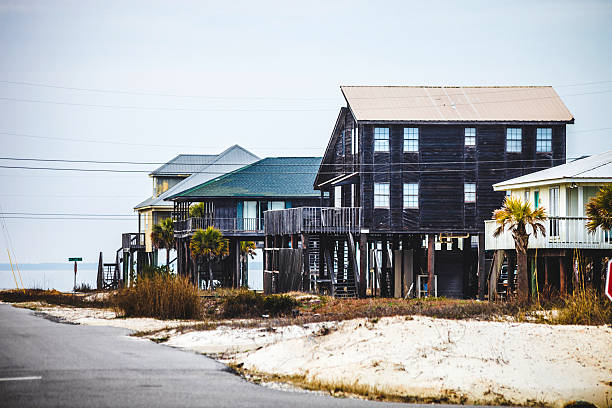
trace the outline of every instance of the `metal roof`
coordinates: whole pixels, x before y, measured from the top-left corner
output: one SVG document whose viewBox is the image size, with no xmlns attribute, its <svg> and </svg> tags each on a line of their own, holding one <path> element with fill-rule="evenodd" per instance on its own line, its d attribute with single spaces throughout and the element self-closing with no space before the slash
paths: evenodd
<svg viewBox="0 0 612 408">
<path fill-rule="evenodd" d="M 166 176 L 189 175 L 193 174 L 198 168 L 200 166 L 210 163 L 216 159 L 219 155 L 208 155 L 186 154 L 180 154 L 150 173 L 150 175 L 157 176 Z"/>
<path fill-rule="evenodd" d="M 564 164 L 494 184 L 493 186 L 496 191 L 539 185 L 544 185 L 562 182 L 587 182 L 608 183 L 612 182 L 612 150 L 583 158 Z"/>
<path fill-rule="evenodd" d="M 552 87 L 548 86 L 472 87 L 383 86 L 341 86 L 341 90 L 351 110 L 357 121 L 472 122 L 559 122 L 572 123 L 574 118 Z"/>
<path fill-rule="evenodd" d="M 234 145 L 224 151 L 218 155 L 212 155 L 215 159 L 207 164 L 198 167 L 194 170 L 192 175 L 186 178 L 156 197 L 151 197 L 140 203 L 134 208 L 137 209 L 148 207 L 167 207 L 172 208 L 174 203 L 165 200 L 171 196 L 180 193 L 193 187 L 249 164 L 256 162 L 260 158 L 238 145 Z"/>
<path fill-rule="evenodd" d="M 321 161 L 321 157 L 278 157 L 274 158 L 266 158 L 183 192 L 169 198 L 181 201 L 187 199 L 221 197 L 272 197 L 276 198 L 289 197 L 316 197 L 320 194 L 313 189 L 313 182 Z"/>
</svg>

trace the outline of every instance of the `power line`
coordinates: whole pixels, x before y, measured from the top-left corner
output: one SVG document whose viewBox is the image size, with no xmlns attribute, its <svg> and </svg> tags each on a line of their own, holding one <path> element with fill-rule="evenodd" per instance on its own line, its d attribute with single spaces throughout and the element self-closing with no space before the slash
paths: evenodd
<svg viewBox="0 0 612 408">
<path fill-rule="evenodd" d="M 29 158 L 19 157 L 0 157 L 0 160 L 15 161 L 53 162 L 70 163 L 112 164 L 143 165 L 157 165 L 174 164 L 167 162 L 146 162 L 124 161 L 83 160 L 63 159 Z M 421 163 L 401 162 L 377 163 L 348 163 L 345 165 L 356 167 L 364 166 L 391 165 L 417 164 L 424 165 L 451 164 L 468 164 L 518 162 L 528 162 L 540 159 L 508 159 L 506 160 L 484 160 L 462 161 L 445 161 Z M 200 167 L 205 166 L 209 167 L 216 166 L 245 166 L 248 164 L 242 163 L 212 163 L 208 164 L 196 163 L 178 163 L 178 165 L 187 167 L 194 166 Z M 259 167 L 273 167 L 277 168 L 292 167 L 304 167 L 305 164 L 294 163 L 278 164 L 268 164 L 262 163 L 256 165 Z M 562 161 L 576 159 L 578 158 L 550 158 L 542 160 Z M 320 166 L 341 166 L 343 163 L 321 163 Z"/>
<path fill-rule="evenodd" d="M 58 216 L 89 217 L 93 216 L 98 217 L 137 217 L 137 214 L 98 214 L 84 213 L 86 214 L 80 213 L 46 213 L 24 212 L 5 212 L 2 214 L 11 215 L 16 215 L 39 216 Z"/>
<path fill-rule="evenodd" d="M 57 137 L 33 135 L 13 132 L 0 132 L 2 134 L 12 136 L 24 137 L 42 139 L 59 140 L 66 141 L 87 143 L 110 144 L 133 146 L 158 147 L 165 148 L 198 148 L 202 149 L 217 148 L 220 146 L 183 145 L 179 144 L 165 144 L 143 143 L 134 143 L 118 141 L 99 140 Z M 267 147 L 257 146 L 261 149 L 274 150 L 323 150 L 319 147 L 316 148 L 312 147 Z"/>
<path fill-rule="evenodd" d="M 94 88 L 69 86 L 37 82 L 19 81 L 0 80 L 0 83 L 33 87 L 38 87 L 76 91 L 139 96 L 153 96 L 182 98 L 205 99 L 228 100 L 332 100 L 336 100 L 339 98 L 323 97 L 290 97 L 268 96 L 232 96 L 182 94 L 147 91 L 141 91 Z M 568 84 L 554 85 L 555 88 L 559 88 L 594 85 L 612 83 L 612 79 L 611 80 L 598 81 Z M 483 94 L 512 91 L 515 87 L 498 87 L 504 90 L 481 92 Z M 447 90 L 451 90 L 455 88 L 472 88 L 467 86 L 461 87 L 452 86 L 446 87 L 423 86 L 427 88 L 443 88 Z M 361 97 L 356 99 L 376 99 L 376 97 Z M 517 86 L 517 91 L 521 91 L 526 87 L 521 87 Z M 464 95 L 459 93 L 455 94 L 449 93 L 450 96 L 459 95 Z M 495 87 L 483 87 L 481 88 L 497 88 Z"/>
<path fill-rule="evenodd" d="M 0 80 L 0 83 L 4 83 L 14 85 L 21 85 L 35 87 L 40 87 L 78 91 L 129 95 L 140 96 L 153 96 L 168 97 L 183 98 L 206 99 L 231 100 L 305 100 L 309 101 L 314 100 L 336 100 L 339 98 L 321 97 L 290 97 L 268 96 L 230 96 L 208 95 L 193 95 L 185 94 L 163 93 L 147 91 L 134 91 L 118 90 L 94 88 L 89 88 L 73 87 L 57 85 L 32 82 L 14 81 Z"/>
<path fill-rule="evenodd" d="M 52 217 L 20 216 L 4 216 L 3 219 L 9 219 L 32 220 L 84 220 L 107 221 L 134 221 L 126 218 L 103 218 L 71 217 Z"/>
<path fill-rule="evenodd" d="M 174 107 L 157 107 L 130 105 L 115 105 L 101 104 L 79 103 L 33 99 L 4 97 L 0 97 L 0 100 L 19 102 L 70 106 L 136 110 L 155 111 L 174 111 L 197 112 L 313 112 L 336 111 L 337 108 L 286 109 L 280 108 L 271 109 L 263 108 L 200 108 Z M 432 105 L 433 107 L 450 106 L 454 107 L 459 106 L 488 105 L 502 103 L 512 103 L 537 100 L 555 99 L 559 97 L 578 96 L 607 93 L 612 91 L 612 90 L 597 91 L 560 95 L 519 99 L 511 99 L 492 101 L 471 101 L 467 103 L 454 103 L 438 105 Z M 368 107 L 368 110 L 409 109 L 422 109 L 424 105 L 379 107 Z M 401 99 L 412 99 L 423 96 L 412 96 L 410 97 L 401 97 Z M 373 99 L 390 99 L 386 97 L 377 97 Z"/>
<path fill-rule="evenodd" d="M 130 105 L 114 105 L 100 104 L 78 103 L 58 101 L 4 97 L 0 97 L 0 100 L 19 102 L 43 104 L 63 105 L 68 106 L 91 107 L 102 108 L 121 109 L 153 111 L 174 111 L 197 112 L 313 112 L 336 111 L 336 108 L 325 108 L 298 109 L 276 108 L 272 109 L 264 108 L 201 108 L 173 107 L 153 107 Z"/>
<path fill-rule="evenodd" d="M 56 171 L 96 172 L 123 173 L 148 173 L 148 171 L 140 170 L 103 169 L 64 168 L 52 167 L 39 167 L 17 166 L 10 166 L 0 165 L 0 168 L 13 169 Z M 431 170 L 397 170 L 359 171 L 360 174 L 412 173 L 428 173 L 451 172 L 465 172 L 474 171 L 477 169 L 435 169 Z M 335 175 L 339 172 L 330 171 L 326 172 L 301 171 L 303 172 L 290 171 L 280 171 L 276 172 L 270 171 L 257 172 L 251 171 L 242 171 L 241 174 L 255 174 L 259 175 L 263 174 L 272 175 L 285 175 L 289 174 L 314 175 L 318 174 L 325 175 Z M 511 167 L 496 168 L 480 169 L 480 171 L 493 171 L 546 169 L 551 166 L 544 166 L 540 167 L 535 166 L 526 168 L 525 167 L 509 168 Z M 199 171 L 192 174 L 203 174 L 224 175 L 228 172 L 217 172 Z M 426 166 L 436 165 L 438 163 L 413 163 Z M 472 164 L 479 164 L 475 162 Z"/>
</svg>

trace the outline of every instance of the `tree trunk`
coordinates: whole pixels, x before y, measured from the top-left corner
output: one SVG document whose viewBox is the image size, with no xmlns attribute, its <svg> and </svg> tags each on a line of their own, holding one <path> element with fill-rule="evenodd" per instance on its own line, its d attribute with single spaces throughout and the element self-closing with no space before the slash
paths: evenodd
<svg viewBox="0 0 612 408">
<path fill-rule="evenodd" d="M 529 236 L 524 230 L 524 229 L 519 229 L 513 232 L 513 234 L 515 241 L 515 247 L 517 255 L 517 293 L 518 299 L 522 302 L 529 302 L 529 288 L 527 264 L 527 251 Z"/>
<path fill-rule="evenodd" d="M 166 260 L 167 272 L 169 272 L 169 253 L 170 249 L 168 248 L 166 248 Z"/>
<path fill-rule="evenodd" d="M 213 276 L 212 264 L 211 260 L 208 260 L 209 278 L 208 286 L 209 286 L 208 290 L 212 290 Z"/>
</svg>

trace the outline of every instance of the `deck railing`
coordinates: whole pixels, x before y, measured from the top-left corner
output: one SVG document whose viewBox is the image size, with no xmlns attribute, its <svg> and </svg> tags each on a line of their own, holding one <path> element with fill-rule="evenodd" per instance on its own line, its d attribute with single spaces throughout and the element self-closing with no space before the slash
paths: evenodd
<svg viewBox="0 0 612 408">
<path fill-rule="evenodd" d="M 199 229 L 206 229 L 211 226 L 218 229 L 223 232 L 230 232 L 234 233 L 239 232 L 246 232 L 263 233 L 263 220 L 259 218 L 188 218 L 187 220 L 177 221 L 174 222 L 174 227 L 175 235 L 181 235 L 190 234 Z"/>
<path fill-rule="evenodd" d="M 265 227 L 264 231 L 266 235 L 283 235 L 303 233 L 354 233 L 359 232 L 361 224 L 361 209 L 357 207 L 301 207 L 281 210 L 269 210 L 264 213 Z"/>
<path fill-rule="evenodd" d="M 122 233 L 122 248 L 127 249 L 137 249 L 141 248 L 145 246 L 145 233 Z"/>
<path fill-rule="evenodd" d="M 530 233 L 529 248 L 548 249 L 612 249 L 612 240 L 610 231 L 603 230 L 599 228 L 593 233 L 589 233 L 586 227 L 588 220 L 583 217 L 550 217 L 544 222 L 546 233 L 543 237 L 540 233 L 536 239 L 533 235 L 533 231 L 528 226 L 528 233 Z M 494 220 L 485 221 L 485 247 L 487 250 L 506 249 L 515 249 L 514 240 L 511 232 L 506 231 L 496 239 L 492 236 L 497 226 Z"/>
</svg>

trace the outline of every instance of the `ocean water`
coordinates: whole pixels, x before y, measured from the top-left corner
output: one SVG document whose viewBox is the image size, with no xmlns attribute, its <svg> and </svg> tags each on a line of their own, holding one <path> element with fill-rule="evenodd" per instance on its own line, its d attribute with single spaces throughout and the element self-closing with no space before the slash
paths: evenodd
<svg viewBox="0 0 612 408">
<path fill-rule="evenodd" d="M 16 289 L 15 278 L 20 287 L 42 289 L 55 289 L 61 291 L 72 291 L 74 283 L 74 263 L 68 263 L 64 264 L 58 263 L 51 263 L 47 264 L 23 264 L 18 266 L 19 273 L 17 267 L 13 266 L 14 276 L 10 265 L 0 264 L 0 289 Z M 78 266 L 76 279 L 78 287 L 83 283 L 88 284 L 91 288 L 96 288 L 97 272 L 97 265 L 93 264 L 83 264 Z"/>
<path fill-rule="evenodd" d="M 16 289 L 15 277 L 17 280 L 18 286 L 27 288 L 46 289 L 55 289 L 61 291 L 72 291 L 74 283 L 74 267 L 73 263 L 49 263 L 45 264 L 23 264 L 19 265 L 19 274 L 17 268 L 13 265 L 14 277 L 9 264 L 0 264 L 0 289 Z M 97 272 L 97 264 L 91 263 L 84 263 L 78 265 L 76 281 L 78 287 L 82 284 L 87 284 L 92 288 L 96 288 Z M 249 260 L 249 276 L 248 281 L 250 289 L 263 290 L 263 263 L 256 258 L 253 260 Z"/>
</svg>

